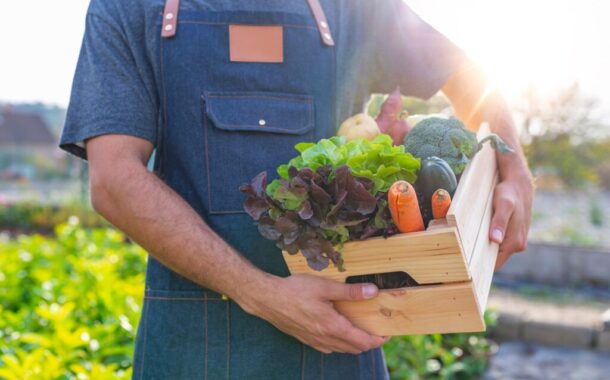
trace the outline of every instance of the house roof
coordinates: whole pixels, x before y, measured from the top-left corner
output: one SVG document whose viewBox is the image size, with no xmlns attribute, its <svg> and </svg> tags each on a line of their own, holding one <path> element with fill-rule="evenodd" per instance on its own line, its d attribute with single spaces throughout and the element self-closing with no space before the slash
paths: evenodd
<svg viewBox="0 0 610 380">
<path fill-rule="evenodd" d="M 0 147 L 31 146 L 55 146 L 57 142 L 44 120 L 38 114 L 19 112 L 11 110 L 6 110 L 0 114 Z"/>
</svg>

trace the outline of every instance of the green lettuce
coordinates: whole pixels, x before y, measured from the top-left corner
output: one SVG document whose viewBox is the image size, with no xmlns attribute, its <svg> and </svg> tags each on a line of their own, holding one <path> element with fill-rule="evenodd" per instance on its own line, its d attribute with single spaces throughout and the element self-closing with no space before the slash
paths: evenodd
<svg viewBox="0 0 610 380">
<path fill-rule="evenodd" d="M 291 166 L 298 169 L 307 168 L 314 170 L 327 165 L 336 168 L 342 165 L 347 165 L 355 177 L 366 178 L 372 181 L 374 185 L 371 191 L 373 195 L 379 192 L 387 192 L 391 185 L 398 180 L 405 180 L 411 183 L 415 182 L 416 174 L 420 167 L 420 159 L 414 157 L 405 151 L 404 145 L 394 146 L 390 136 L 382 134 L 371 141 L 357 139 L 346 142 L 344 137 L 334 137 L 327 139 L 323 139 L 316 143 L 299 143 L 294 147 L 300 154 L 285 164 L 278 167 L 277 171 L 280 177 L 289 180 L 288 170 Z"/>
</svg>

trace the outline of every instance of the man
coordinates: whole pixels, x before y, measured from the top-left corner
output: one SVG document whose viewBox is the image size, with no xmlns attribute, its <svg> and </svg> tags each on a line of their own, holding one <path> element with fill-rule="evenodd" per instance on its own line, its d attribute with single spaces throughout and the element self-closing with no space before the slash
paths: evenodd
<svg viewBox="0 0 610 380">
<path fill-rule="evenodd" d="M 270 171 L 296 154 L 292 148 L 299 141 L 314 141 L 334 134 L 341 120 L 360 111 L 371 92 L 389 92 L 398 84 L 404 94 L 428 98 L 442 88 L 463 120 L 474 130 L 484 120 L 518 153 L 499 157 L 501 181 L 496 190 L 490 238 L 502 245 L 498 265 L 525 247 L 531 207 L 532 183 L 509 112 L 498 94 L 486 95 L 486 82 L 458 48 L 415 15 L 399 0 L 372 1 L 338 0 L 249 1 L 241 0 L 139 1 L 93 0 L 88 11 L 87 25 L 61 145 L 66 150 L 89 160 L 93 207 L 150 252 L 143 314 L 139 325 L 133 378 L 186 379 L 252 379 L 387 378 L 381 347 L 387 339 L 358 330 L 333 308 L 332 301 L 374 298 L 378 290 L 371 284 L 346 285 L 308 276 L 290 276 L 277 248 L 261 236 L 242 208 L 243 197 L 237 188 L 262 170 Z M 155 172 L 146 171 L 147 163 L 155 147 Z"/>
</svg>

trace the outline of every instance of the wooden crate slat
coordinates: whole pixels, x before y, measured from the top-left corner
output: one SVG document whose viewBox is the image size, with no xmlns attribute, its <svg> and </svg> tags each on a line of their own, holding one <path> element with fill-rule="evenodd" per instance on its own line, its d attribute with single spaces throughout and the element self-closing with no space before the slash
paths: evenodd
<svg viewBox="0 0 610 380">
<path fill-rule="evenodd" d="M 482 223 L 476 240 L 476 244 L 473 253 L 472 258 L 469 264 L 480 313 L 483 314 L 486 308 L 489 293 L 494 269 L 499 247 L 497 243 L 489 241 L 489 231 L 493 210 L 493 192 L 490 192 L 486 204 Z M 494 180 L 494 187 L 498 180 L 497 174 Z"/>
<path fill-rule="evenodd" d="M 464 172 L 461 179 L 447 216 L 448 223 L 457 227 L 459 232 L 459 236 L 467 261 L 469 262 L 475 246 L 477 233 L 481 225 L 482 219 L 485 212 L 485 204 L 489 194 L 493 191 L 494 181 L 496 170 L 496 161 L 495 152 L 491 147 L 489 143 L 486 143 L 481 151 L 477 153 Z M 489 128 L 484 126 L 478 133 L 478 139 L 481 139 L 489 134 Z"/>
<path fill-rule="evenodd" d="M 440 283 L 466 281 L 470 279 L 470 275 L 459 242 L 454 226 L 432 230 L 413 233 L 395 235 L 386 239 L 382 237 L 373 238 L 362 241 L 349 242 L 344 245 L 343 254 L 345 271 L 341 272 L 332 265 L 320 273 L 309 268 L 305 258 L 299 253 L 292 255 L 284 253 L 284 257 L 292 273 L 304 273 L 321 276 L 343 282 L 349 276 L 403 271 L 407 273 L 420 284 Z"/>
<path fill-rule="evenodd" d="M 355 325 L 372 334 L 387 336 L 436 333 L 468 332 L 483 331 L 485 327 L 477 306 L 472 281 L 454 284 L 432 285 L 392 290 L 382 290 L 377 297 L 371 300 L 352 302 L 336 302 L 335 306 L 339 312 L 347 317 Z"/>
</svg>

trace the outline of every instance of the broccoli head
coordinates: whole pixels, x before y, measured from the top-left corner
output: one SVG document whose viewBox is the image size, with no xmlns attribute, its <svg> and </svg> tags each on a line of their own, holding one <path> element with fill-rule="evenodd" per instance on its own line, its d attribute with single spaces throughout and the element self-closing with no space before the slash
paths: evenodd
<svg viewBox="0 0 610 380">
<path fill-rule="evenodd" d="M 493 134 L 487 137 L 480 142 L 477 141 L 476 134 L 466 129 L 463 123 L 459 120 L 455 118 L 446 119 L 433 117 L 422 120 L 415 125 L 409 132 L 404 141 L 405 149 L 414 156 L 422 159 L 433 156 L 441 158 L 448 163 L 457 176 L 462 173 L 466 165 L 480 149 L 483 142 L 490 140 L 494 148 L 502 152 L 510 152 L 511 150 L 497 135 Z"/>
</svg>

